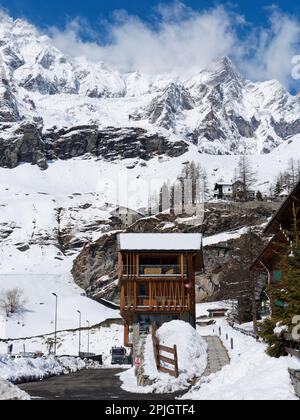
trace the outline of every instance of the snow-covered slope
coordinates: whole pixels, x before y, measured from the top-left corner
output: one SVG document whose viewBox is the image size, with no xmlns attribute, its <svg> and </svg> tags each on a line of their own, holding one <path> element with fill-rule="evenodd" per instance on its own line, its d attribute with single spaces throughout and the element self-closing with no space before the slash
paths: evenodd
<svg viewBox="0 0 300 420">
<path fill-rule="evenodd" d="M 300 158 L 300 97 L 291 95 L 276 81 L 253 83 L 244 79 L 228 58 L 221 58 L 191 77 L 134 73 L 124 74 L 100 62 L 89 62 L 85 57 L 69 58 L 57 49 L 50 38 L 24 20 L 14 20 L 2 13 L 0 17 L 0 290 L 17 286 L 23 289 L 27 301 L 25 314 L 1 323 L 2 337 L 17 337 L 53 331 L 53 291 L 60 296 L 60 329 L 76 327 L 76 310 L 80 309 L 90 322 L 99 322 L 108 317 L 115 317 L 116 313 L 86 298 L 73 282 L 70 272 L 74 259 L 85 245 L 97 239 L 107 230 L 110 211 L 117 203 L 137 209 L 147 207 L 150 196 L 158 191 L 164 180 L 176 178 L 188 160 L 198 162 L 206 169 L 210 188 L 219 179 L 231 180 L 239 158 L 238 153 L 248 152 L 258 179 L 256 188 L 266 192 L 280 169 L 284 169 L 291 157 Z M 117 197 L 117 190 L 124 192 L 127 187 L 130 194 Z"/>
<path fill-rule="evenodd" d="M 256 153 L 267 153 L 300 132 L 300 96 L 292 96 L 277 82 L 252 83 L 244 79 L 227 57 L 216 61 L 207 69 L 199 69 L 199 73 L 191 77 L 164 75 L 149 75 L 137 73 L 123 74 L 101 62 L 97 63 L 89 62 L 85 57 L 69 58 L 53 46 L 52 40 L 27 22 L 19 19 L 15 21 L 2 14 L 0 18 L 0 54 L 1 66 L 7 75 L 5 86 L 0 89 L 1 120 L 12 121 L 23 118 L 38 121 L 46 130 L 55 126 L 61 128 L 65 126 L 70 127 L 82 124 L 96 124 L 102 127 L 112 126 L 116 127 L 137 126 L 155 129 L 163 128 L 164 135 L 168 136 L 172 133 L 197 145 L 200 152 L 213 154 Z M 1 95 L 7 98 L 1 101 Z"/>
</svg>

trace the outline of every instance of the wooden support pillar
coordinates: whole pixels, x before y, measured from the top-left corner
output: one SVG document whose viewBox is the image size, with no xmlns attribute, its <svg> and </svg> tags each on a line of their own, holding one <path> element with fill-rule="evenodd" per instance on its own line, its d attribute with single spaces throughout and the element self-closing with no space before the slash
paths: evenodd
<svg viewBox="0 0 300 420">
<path fill-rule="evenodd" d="M 123 257 L 121 253 L 119 251 L 118 256 L 118 274 L 119 282 L 123 276 Z"/>
<path fill-rule="evenodd" d="M 196 326 L 196 303 L 195 282 L 195 276 L 194 271 L 193 256 L 189 254 L 188 259 L 188 277 L 189 285 L 190 305 L 190 315 L 192 319 L 192 323 L 195 328 Z"/>
<path fill-rule="evenodd" d="M 128 321 L 125 321 L 124 330 L 124 345 L 125 347 L 129 347 L 129 329 L 130 327 Z"/>
<path fill-rule="evenodd" d="M 121 311 L 125 309 L 125 288 L 124 284 L 121 285 L 120 300 L 120 309 Z"/>
<path fill-rule="evenodd" d="M 184 278 L 184 256 L 182 253 L 180 258 L 181 264 L 181 277 Z"/>
</svg>

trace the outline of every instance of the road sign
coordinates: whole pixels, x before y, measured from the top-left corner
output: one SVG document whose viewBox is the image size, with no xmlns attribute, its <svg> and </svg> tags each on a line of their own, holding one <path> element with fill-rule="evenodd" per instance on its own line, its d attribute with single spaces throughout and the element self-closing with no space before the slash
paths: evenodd
<svg viewBox="0 0 300 420">
<path fill-rule="evenodd" d="M 134 363 L 137 368 L 141 367 L 141 359 L 137 357 L 136 356 Z"/>
</svg>

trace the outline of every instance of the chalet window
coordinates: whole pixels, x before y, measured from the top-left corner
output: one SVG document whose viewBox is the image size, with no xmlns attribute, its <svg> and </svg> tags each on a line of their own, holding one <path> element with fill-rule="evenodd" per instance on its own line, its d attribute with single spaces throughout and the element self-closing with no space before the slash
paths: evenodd
<svg viewBox="0 0 300 420">
<path fill-rule="evenodd" d="M 158 257 L 147 256 L 145 257 L 140 257 L 139 262 L 140 271 L 140 275 L 149 275 L 147 276 L 156 275 L 170 275 L 174 274 L 175 275 L 180 274 L 180 268 L 179 257 L 166 256 Z"/>
<path fill-rule="evenodd" d="M 282 272 L 280 271 L 274 271 L 273 276 L 274 283 L 278 284 L 279 283 L 281 282 L 282 278 Z"/>
</svg>

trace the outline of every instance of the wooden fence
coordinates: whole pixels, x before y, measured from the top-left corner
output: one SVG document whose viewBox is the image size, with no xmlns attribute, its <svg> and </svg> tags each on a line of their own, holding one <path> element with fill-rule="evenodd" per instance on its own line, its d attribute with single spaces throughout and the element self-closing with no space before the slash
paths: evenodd
<svg viewBox="0 0 300 420">
<path fill-rule="evenodd" d="M 285 340 L 285 353 L 288 354 L 292 355 L 296 357 L 300 358 L 300 340 L 295 340 L 291 334 L 286 333 L 284 336 Z"/>
<path fill-rule="evenodd" d="M 157 370 L 164 373 L 167 373 L 174 377 L 178 378 L 179 374 L 178 361 L 177 347 L 176 345 L 172 348 L 160 344 L 156 334 L 157 330 L 156 322 L 153 322 L 152 327 L 152 335 L 154 354 L 156 362 Z M 174 358 L 163 356 L 160 352 L 171 354 Z M 170 367 L 162 366 L 162 362 L 170 366 Z M 173 370 L 171 367 L 173 365 Z"/>
</svg>

